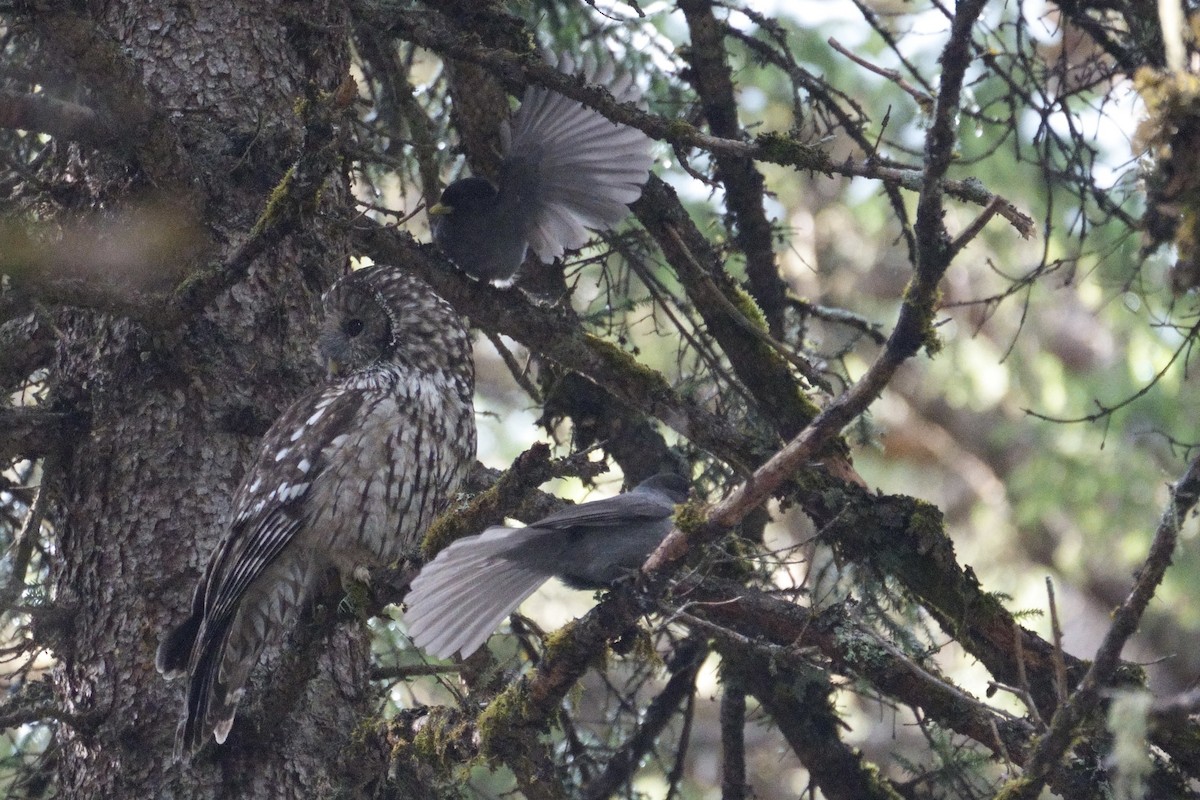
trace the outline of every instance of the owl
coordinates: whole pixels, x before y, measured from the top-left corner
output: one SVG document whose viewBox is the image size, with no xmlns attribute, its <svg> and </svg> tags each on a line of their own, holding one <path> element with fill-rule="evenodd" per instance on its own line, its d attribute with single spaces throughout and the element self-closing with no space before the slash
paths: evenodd
<svg viewBox="0 0 1200 800">
<path fill-rule="evenodd" d="M 474 460 L 476 440 L 473 406 L 474 375 L 468 333 L 460 317 L 421 280 L 395 267 L 375 266 L 347 274 L 326 293 L 319 348 L 334 378 L 298 399 L 271 426 L 235 495 L 225 534 L 195 589 L 188 618 L 162 639 L 155 665 L 167 677 L 187 675 L 186 707 L 175 738 L 177 759 L 195 751 L 210 730 L 219 744 L 226 740 L 250 673 L 265 648 L 277 644 L 332 566 L 345 578 L 394 561 L 416 548 L 427 527 L 460 486 Z"/>
</svg>

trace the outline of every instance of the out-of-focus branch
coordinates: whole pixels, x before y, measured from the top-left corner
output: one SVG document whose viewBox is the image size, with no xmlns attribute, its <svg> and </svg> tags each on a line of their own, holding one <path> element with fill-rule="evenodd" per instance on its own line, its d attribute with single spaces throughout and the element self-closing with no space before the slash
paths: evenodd
<svg viewBox="0 0 1200 800">
<path fill-rule="evenodd" d="M 92 308 L 139 317 L 152 317 L 163 312 L 168 291 L 207 244 L 207 237 L 186 205 L 181 206 L 172 198 L 161 196 L 132 205 L 58 221 L 53 225 L 13 219 L 0 222 L 0 273 L 9 275 L 22 291 L 45 302 Z"/>
<path fill-rule="evenodd" d="M 24 94 L 0 89 L 0 127 L 24 130 L 41 133 L 64 139 L 78 141 L 95 146 L 106 146 L 118 141 L 118 132 L 112 123 L 93 109 L 79 104 L 60 100 L 40 94 Z"/>
<path fill-rule="evenodd" d="M 1024 775 L 1010 785 L 1011 791 L 1007 796 L 1016 799 L 1038 797 L 1047 780 L 1059 767 L 1063 757 L 1072 744 L 1076 729 L 1095 709 L 1103 698 L 1102 692 L 1111 682 L 1125 643 L 1136 630 L 1138 623 L 1170 564 L 1182 524 L 1200 499 L 1200 456 L 1192 460 L 1184 474 L 1172 489 L 1170 500 L 1157 528 L 1147 557 L 1137 574 L 1135 584 L 1123 603 L 1113 614 L 1113 621 L 1089 669 L 1064 706 L 1060 707 L 1051 721 L 1049 731 L 1037 742 Z"/>
</svg>

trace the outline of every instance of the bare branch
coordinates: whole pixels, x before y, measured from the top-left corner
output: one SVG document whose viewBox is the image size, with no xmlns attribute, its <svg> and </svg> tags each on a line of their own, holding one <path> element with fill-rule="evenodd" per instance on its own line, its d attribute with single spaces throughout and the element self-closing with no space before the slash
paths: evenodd
<svg viewBox="0 0 1200 800">
<path fill-rule="evenodd" d="M 642 760 L 675 714 L 681 702 L 695 690 L 695 680 L 708 652 L 707 646 L 700 639 L 692 639 L 683 643 L 672 659 L 671 676 L 663 690 L 650 702 L 636 732 L 610 759 L 603 773 L 584 787 L 581 796 L 585 800 L 602 800 L 612 796 L 633 777 Z"/>
<path fill-rule="evenodd" d="M 1088 671 L 1065 705 L 1060 708 L 1052 720 L 1049 731 L 1038 740 L 1022 778 L 1010 784 L 1012 798 L 1036 798 L 1050 776 L 1058 767 L 1063 756 L 1071 746 L 1076 727 L 1090 715 L 1103 698 L 1103 690 L 1109 683 L 1118 664 L 1120 653 L 1129 637 L 1135 632 L 1139 621 L 1169 566 L 1177 543 L 1180 527 L 1200 498 L 1200 456 L 1192 460 L 1183 476 L 1172 488 L 1170 501 L 1156 531 L 1148 554 L 1126 599 L 1114 613 L 1113 621 Z"/>
</svg>

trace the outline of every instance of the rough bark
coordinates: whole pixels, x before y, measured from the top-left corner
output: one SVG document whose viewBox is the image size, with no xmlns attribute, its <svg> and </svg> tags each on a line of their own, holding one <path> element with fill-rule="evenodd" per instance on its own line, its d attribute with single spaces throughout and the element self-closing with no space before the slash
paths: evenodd
<svg viewBox="0 0 1200 800">
<path fill-rule="evenodd" d="M 151 331 L 137 322 L 92 311 L 61 310 L 56 321 L 62 333 L 51 375 L 56 403 L 89 417 L 92 425 L 48 479 L 55 492 L 50 516 L 56 532 L 52 604 L 68 612 L 69 625 L 58 632 L 53 686 L 58 701 L 82 723 L 59 726 L 59 792 L 72 798 L 217 797 L 316 797 L 348 782 L 351 734 L 368 707 L 367 637 L 360 624 L 321 608 L 299 636 L 317 645 L 268 664 L 272 675 L 255 682 L 226 747 L 205 749 L 188 767 L 169 760 L 181 699 L 180 689 L 153 673 L 154 652 L 160 633 L 181 616 L 200 568 L 216 541 L 232 493 L 258 438 L 284 405 L 317 377 L 311 349 L 318 296 L 347 265 L 348 241 L 329 221 L 343 213 L 349 196 L 343 172 L 329 170 L 303 234 L 284 239 L 254 262 L 244 279 L 175 328 Z M 219 268 L 249 235 L 300 151 L 306 133 L 299 103 L 308 96 L 334 91 L 347 73 L 349 58 L 343 4 L 210 0 L 183 5 L 134 1 L 89 4 L 73 13 L 39 5 L 28 15 L 50 58 L 91 81 L 134 76 L 134 87 L 103 86 L 96 97 L 121 94 L 146 98 L 151 109 L 123 159 L 64 144 L 51 170 L 63 170 L 72 156 L 81 167 L 88 191 L 75 204 L 82 211 L 166 192 L 207 232 L 206 246 L 180 254 L 187 272 Z M 152 134 L 170 141 L 137 140 Z"/>
</svg>

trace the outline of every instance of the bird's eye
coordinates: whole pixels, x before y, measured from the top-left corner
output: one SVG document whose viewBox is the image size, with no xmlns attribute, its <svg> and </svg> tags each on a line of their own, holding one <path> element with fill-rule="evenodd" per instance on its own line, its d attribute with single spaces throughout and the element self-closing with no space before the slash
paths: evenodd
<svg viewBox="0 0 1200 800">
<path fill-rule="evenodd" d="M 345 333 L 352 338 L 357 337 L 364 330 L 365 324 L 361 319 L 354 318 L 347 321 L 344 327 Z"/>
</svg>

